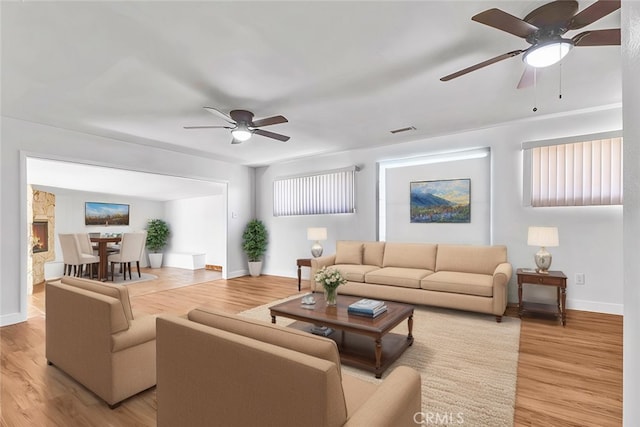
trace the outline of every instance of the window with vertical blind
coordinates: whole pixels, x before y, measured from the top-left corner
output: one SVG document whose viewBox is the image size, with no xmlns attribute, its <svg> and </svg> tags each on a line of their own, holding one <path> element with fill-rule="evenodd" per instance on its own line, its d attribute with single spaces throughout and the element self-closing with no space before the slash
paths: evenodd
<svg viewBox="0 0 640 427">
<path fill-rule="evenodd" d="M 525 197 L 529 197 L 530 205 L 534 207 L 559 206 L 621 205 L 623 201 L 623 153 L 621 131 L 560 140 L 527 142 L 523 144 L 525 156 Z"/>
<path fill-rule="evenodd" d="M 323 214 L 342 214 L 355 212 L 355 173 L 358 168 L 354 167 L 333 171 L 329 171 L 311 175 L 281 178 L 274 180 L 273 195 L 274 216 L 312 215 Z"/>
</svg>

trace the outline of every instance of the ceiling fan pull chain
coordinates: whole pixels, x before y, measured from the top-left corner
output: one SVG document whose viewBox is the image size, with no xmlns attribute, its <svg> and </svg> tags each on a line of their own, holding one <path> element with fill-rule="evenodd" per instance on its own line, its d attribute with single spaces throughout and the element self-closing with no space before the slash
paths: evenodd
<svg viewBox="0 0 640 427">
<path fill-rule="evenodd" d="M 533 112 L 537 112 L 537 68 L 534 68 L 533 72 L 534 72 L 533 76 L 534 94 L 534 103 Z"/>
<path fill-rule="evenodd" d="M 559 99 L 562 99 L 562 62 L 560 62 L 559 67 Z"/>
</svg>

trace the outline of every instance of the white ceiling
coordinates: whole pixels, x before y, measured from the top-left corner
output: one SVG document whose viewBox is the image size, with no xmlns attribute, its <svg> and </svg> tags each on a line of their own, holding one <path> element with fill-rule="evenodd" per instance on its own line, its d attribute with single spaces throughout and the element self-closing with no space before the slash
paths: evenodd
<svg viewBox="0 0 640 427">
<path fill-rule="evenodd" d="M 523 39 L 472 21 L 471 16 L 494 6 L 521 18 L 546 1 L 445 1 L 192 2 L 1 2 L 2 44 L 2 115 L 141 144 L 194 153 L 234 163 L 255 166 L 343 150 L 393 144 L 540 115 L 621 103 L 620 47 L 583 47 L 572 50 L 562 63 L 562 99 L 558 99 L 559 71 L 558 65 L 539 73 L 537 89 L 515 89 L 525 65 L 518 56 L 445 83 L 438 78 L 502 53 L 530 46 Z M 256 135 L 246 143 L 231 146 L 227 129 L 185 130 L 184 125 L 219 125 L 224 123 L 201 107 L 212 106 L 225 111 L 241 108 L 253 111 L 258 119 L 282 113 L 290 121 L 264 129 L 292 136 L 287 144 Z M 616 28 L 621 24 L 619 10 L 585 29 Z M 392 135 L 389 130 L 415 125 L 415 131 Z M 580 10 L 594 2 L 580 1 Z"/>
</svg>

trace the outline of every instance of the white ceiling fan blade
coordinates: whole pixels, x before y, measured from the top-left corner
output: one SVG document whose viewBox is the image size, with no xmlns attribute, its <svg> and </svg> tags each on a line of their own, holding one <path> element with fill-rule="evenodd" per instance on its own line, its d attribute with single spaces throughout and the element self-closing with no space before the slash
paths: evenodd
<svg viewBox="0 0 640 427">
<path fill-rule="evenodd" d="M 236 124 L 236 122 L 228 115 L 216 109 L 217 108 L 209 107 L 205 106 L 204 109 L 217 116 L 223 119 L 231 124 Z"/>
</svg>

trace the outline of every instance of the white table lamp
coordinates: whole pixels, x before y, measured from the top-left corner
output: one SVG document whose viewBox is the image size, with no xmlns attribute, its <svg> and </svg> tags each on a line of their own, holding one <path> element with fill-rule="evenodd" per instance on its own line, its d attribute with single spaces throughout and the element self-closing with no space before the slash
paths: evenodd
<svg viewBox="0 0 640 427">
<path fill-rule="evenodd" d="M 321 257 L 323 250 L 323 248 L 319 242 L 327 239 L 327 229 L 323 227 L 311 227 L 307 229 L 307 239 L 315 242 L 314 243 L 311 248 L 311 252 L 314 258 Z"/>
<path fill-rule="evenodd" d="M 559 245 L 558 231 L 557 227 L 542 227 L 532 226 L 528 228 L 528 246 L 539 246 L 540 250 L 536 253 L 534 257 L 538 273 L 547 274 L 552 261 L 552 256 L 546 249 L 546 247 L 558 247 Z"/>
</svg>

